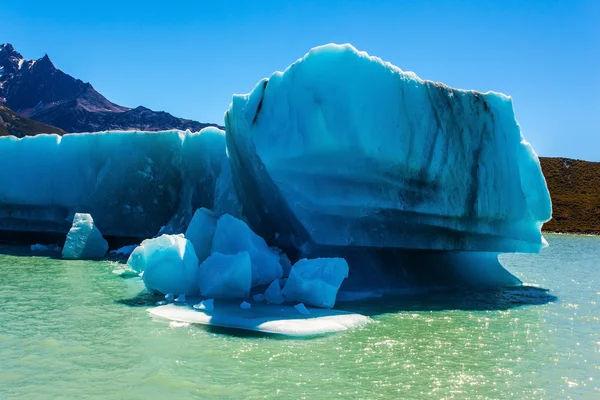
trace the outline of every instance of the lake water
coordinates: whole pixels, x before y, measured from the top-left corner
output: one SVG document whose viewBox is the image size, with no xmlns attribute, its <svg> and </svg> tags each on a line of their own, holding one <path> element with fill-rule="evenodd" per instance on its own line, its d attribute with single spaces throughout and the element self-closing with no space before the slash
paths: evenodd
<svg viewBox="0 0 600 400">
<path fill-rule="evenodd" d="M 141 286 L 137 279 L 126 280 L 111 273 L 116 265 L 106 261 L 94 262 L 68 261 L 39 257 L 0 255 L 0 399 L 153 399 L 274 398 L 291 399 L 370 398 L 410 399 L 435 398 L 560 399 L 600 399 L 600 237 L 549 235 L 550 246 L 539 255 L 502 255 L 502 263 L 525 282 L 538 286 L 471 294 L 461 293 L 411 297 L 386 302 L 357 304 L 345 308 L 371 315 L 374 321 L 361 329 L 317 338 L 300 340 L 193 326 L 175 326 L 150 318 L 145 309 L 156 300 L 138 294 Z M 3 247 L 0 252 L 18 253 L 21 249 Z"/>
</svg>

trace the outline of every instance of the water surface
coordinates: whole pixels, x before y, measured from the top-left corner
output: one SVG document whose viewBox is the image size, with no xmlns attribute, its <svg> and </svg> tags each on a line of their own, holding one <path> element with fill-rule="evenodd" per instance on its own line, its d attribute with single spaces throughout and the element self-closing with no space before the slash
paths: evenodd
<svg viewBox="0 0 600 400">
<path fill-rule="evenodd" d="M 375 322 L 354 331 L 307 340 L 288 339 L 192 326 L 172 327 L 168 322 L 152 320 L 145 311 L 152 298 L 139 294 L 141 286 L 137 279 L 125 280 L 112 274 L 115 265 L 108 262 L 67 261 L 40 257 L 0 255 L 0 399 L 45 399 L 280 398 L 284 399 L 377 398 L 458 398 L 549 398 L 600 399 L 600 266 L 600 237 L 554 235 L 547 237 L 551 245 L 539 255 L 502 255 L 502 263 L 522 280 L 551 290 L 530 287 L 472 294 L 461 293 L 411 297 L 380 303 L 357 303 L 349 308 L 370 314 Z M 0 248 L 0 252 L 19 252 L 16 248 Z"/>
</svg>

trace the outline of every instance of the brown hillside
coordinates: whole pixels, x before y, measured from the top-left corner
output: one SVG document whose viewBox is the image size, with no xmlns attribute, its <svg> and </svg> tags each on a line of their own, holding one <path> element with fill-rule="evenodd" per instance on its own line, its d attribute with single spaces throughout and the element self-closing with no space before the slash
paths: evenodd
<svg viewBox="0 0 600 400">
<path fill-rule="evenodd" d="M 600 162 L 592 162 L 562 158 L 550 158 L 540 157 L 540 161 L 552 200 L 553 212 L 553 219 L 543 226 L 544 231 L 572 233 L 589 233 L 600 234 Z"/>
<path fill-rule="evenodd" d="M 0 104 L 0 136 L 4 136 L 13 135 L 18 137 L 31 136 L 41 133 L 55 133 L 61 135 L 65 134 L 66 132 L 58 128 L 42 123 L 23 117 L 6 107 Z"/>
</svg>

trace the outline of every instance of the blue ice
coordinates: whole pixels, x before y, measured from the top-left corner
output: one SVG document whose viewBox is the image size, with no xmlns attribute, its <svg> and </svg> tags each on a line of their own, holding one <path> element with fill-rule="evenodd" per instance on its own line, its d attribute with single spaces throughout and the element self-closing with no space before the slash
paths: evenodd
<svg viewBox="0 0 600 400">
<path fill-rule="evenodd" d="M 349 268 L 345 259 L 341 258 L 319 258 L 317 259 L 301 259 L 292 266 L 290 274 L 283 288 L 282 293 L 287 301 L 294 301 L 324 308 L 332 308 L 335 304 L 337 293 L 344 279 L 348 277 Z"/>
<path fill-rule="evenodd" d="M 96 226 L 91 215 L 83 213 L 76 213 L 74 216 L 72 226 L 67 235 L 65 243 L 62 250 L 62 257 L 66 259 L 98 259 L 104 257 L 108 249 L 108 244 Z"/>
<path fill-rule="evenodd" d="M 283 271 L 279 261 L 279 255 L 267 245 L 264 239 L 253 232 L 246 223 L 230 215 L 226 214 L 219 218 L 213 239 L 212 250 L 213 253 L 232 254 L 236 254 L 240 252 L 248 252 L 252 263 L 252 287 L 259 285 L 264 285 L 282 277 Z"/>
<path fill-rule="evenodd" d="M 235 96 L 225 116 L 228 152 L 238 195 L 249 224 L 257 233 L 280 246 L 298 248 L 307 243 L 325 246 L 339 246 L 504 252 L 537 252 L 543 244 L 540 226 L 552 216 L 550 198 L 537 156 L 523 135 L 516 121 L 511 98 L 499 93 L 453 89 L 441 83 L 428 81 L 347 45 L 329 45 L 315 48 L 285 70 L 259 82 L 250 94 Z"/>
<path fill-rule="evenodd" d="M 192 243 L 182 235 L 171 235 L 165 234 L 156 238 L 144 240 L 133 252 L 128 259 L 128 265 L 136 272 L 143 273 L 142 278 L 147 289 L 165 294 L 193 294 L 198 292 L 198 261 Z"/>
</svg>

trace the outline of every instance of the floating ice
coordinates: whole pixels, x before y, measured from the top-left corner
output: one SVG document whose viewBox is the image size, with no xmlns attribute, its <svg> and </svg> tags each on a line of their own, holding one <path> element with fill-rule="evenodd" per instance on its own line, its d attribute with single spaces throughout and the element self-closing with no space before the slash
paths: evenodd
<svg viewBox="0 0 600 400">
<path fill-rule="evenodd" d="M 283 295 L 287 301 L 294 301 L 303 302 L 315 306 L 326 308 L 331 308 L 335 305 L 336 296 L 342 282 L 348 275 L 349 270 L 347 262 L 342 258 L 320 258 L 316 259 L 303 259 L 294 264 L 291 270 L 290 275 L 282 291 Z"/>
<path fill-rule="evenodd" d="M 159 318 L 181 322 L 250 330 L 281 335 L 298 337 L 320 335 L 335 332 L 340 332 L 366 325 L 370 320 L 367 316 L 337 310 L 310 309 L 310 317 L 301 314 L 293 306 L 276 306 L 259 303 L 254 304 L 250 310 L 241 310 L 238 303 L 233 301 L 221 303 L 211 312 L 171 304 L 147 309 L 150 314 Z"/>
<path fill-rule="evenodd" d="M 247 298 L 250 292 L 252 279 L 252 268 L 250 256 L 247 252 L 241 252 L 233 255 L 228 255 L 217 253 L 211 254 L 200 266 L 198 270 L 198 285 L 203 296 L 217 298 L 221 299 L 226 298 Z"/>
<path fill-rule="evenodd" d="M 268 287 L 264 294 L 267 302 L 273 304 L 282 304 L 285 300 L 282 294 L 279 280 L 274 280 Z"/>
<path fill-rule="evenodd" d="M 300 303 L 294 306 L 294 307 L 300 314 L 305 315 L 310 315 L 310 312 L 303 303 Z"/>
<path fill-rule="evenodd" d="M 265 298 L 264 294 L 256 294 L 253 296 L 253 300 L 256 302 L 261 302 L 265 300 Z"/>
<path fill-rule="evenodd" d="M 214 310 L 214 299 L 206 299 L 208 300 L 204 300 L 197 304 L 193 306 L 194 309 L 207 311 L 209 312 Z"/>
<path fill-rule="evenodd" d="M 241 309 L 249 309 L 251 308 L 251 304 L 245 301 L 241 303 L 240 306 Z"/>
<path fill-rule="evenodd" d="M 218 216 L 210 210 L 203 208 L 199 208 L 195 213 L 185 233 L 185 237 L 192 242 L 197 256 L 200 262 L 203 262 L 211 253 L 211 249 L 213 241 L 213 237 L 215 232 Z"/>
<path fill-rule="evenodd" d="M 144 240 L 139 247 L 134 250 L 128 261 L 128 265 L 134 270 L 143 274 L 142 278 L 146 286 L 150 290 L 168 294 L 176 293 L 181 294 L 192 294 L 198 291 L 197 283 L 198 265 L 198 260 L 195 254 L 193 244 L 182 235 L 168 235 L 164 234 L 157 238 Z"/>
<path fill-rule="evenodd" d="M 226 214 L 219 218 L 213 239 L 212 252 L 227 254 L 236 254 L 240 252 L 247 252 L 252 262 L 252 286 L 267 284 L 274 280 L 282 277 L 282 268 L 279 262 L 279 255 L 268 246 L 263 238 L 257 235 L 242 221 L 230 215 Z"/>
<path fill-rule="evenodd" d="M 74 216 L 72 226 L 68 233 L 62 252 L 63 259 L 96 259 L 104 257 L 108 249 L 108 244 L 96 226 L 91 215 L 83 213 L 76 213 Z"/>
<path fill-rule="evenodd" d="M 47 246 L 39 244 L 33 244 L 35 245 L 31 245 L 30 250 L 33 252 L 45 252 L 49 251 L 49 248 Z"/>
<path fill-rule="evenodd" d="M 434 82 L 421 80 L 416 75 L 358 51 L 350 45 L 328 45 L 315 48 L 284 71 L 259 82 L 249 95 L 235 95 L 225 118 L 228 150 L 234 182 L 248 222 L 254 231 L 282 247 L 300 247 L 305 243 L 328 246 L 354 246 L 415 249 L 537 252 L 542 246 L 541 225 L 551 217 L 551 203 L 537 155 L 523 137 L 515 118 L 511 99 L 503 94 L 459 90 Z"/>
</svg>

